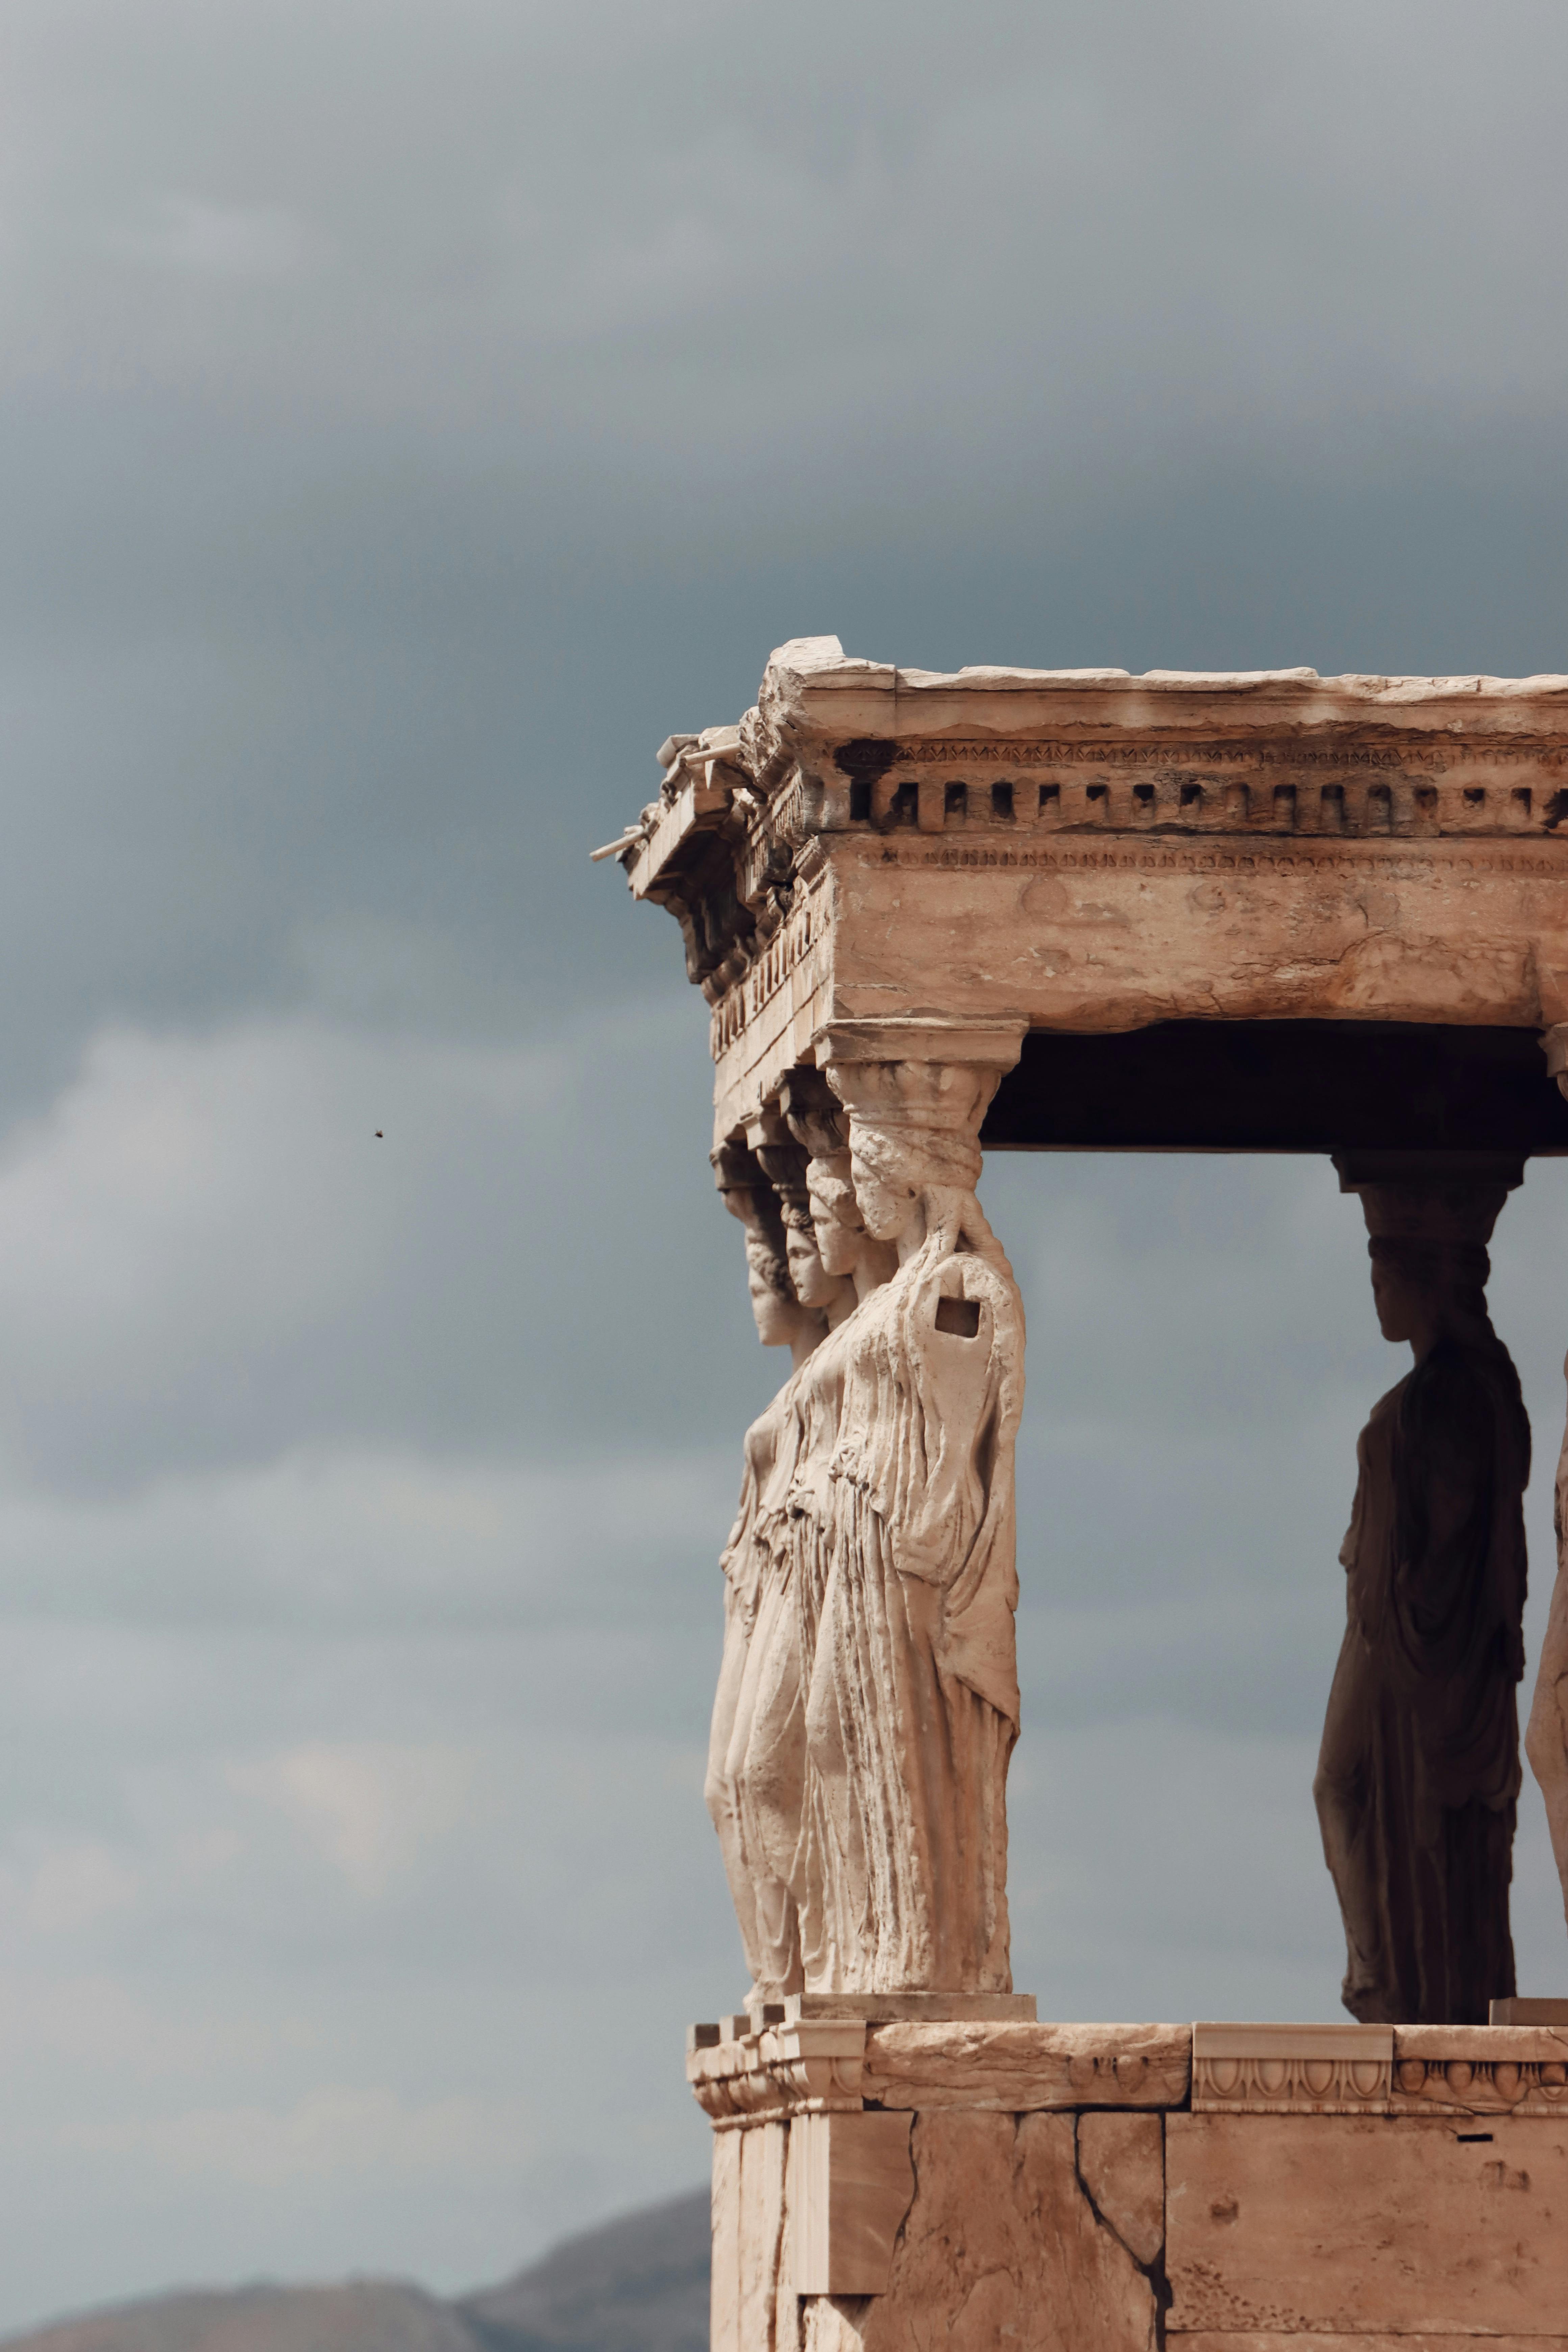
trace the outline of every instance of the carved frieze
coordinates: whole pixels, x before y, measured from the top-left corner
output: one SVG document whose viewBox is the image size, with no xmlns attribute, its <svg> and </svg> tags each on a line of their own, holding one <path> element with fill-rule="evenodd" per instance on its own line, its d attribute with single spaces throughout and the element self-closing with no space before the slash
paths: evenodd
<svg viewBox="0 0 1568 2352">
<path fill-rule="evenodd" d="M 1193 2110 L 1263 2113 L 1338 2114 L 1385 2111 L 1391 2095 L 1394 2029 L 1381 2026 L 1198 2024 L 1193 2028 Z"/>
<path fill-rule="evenodd" d="M 1568 2122 L 1568 2029 L 1489 2027 L 1466 2032 L 1448 2028 L 1396 2028 L 1391 2111 L 1464 2116 L 1523 2115 Z"/>
<path fill-rule="evenodd" d="M 1193 2028 L 1193 2112 L 1321 2115 L 1351 2114 L 1482 2116 L 1521 2115 L 1568 2122 L 1568 2030 L 1449 2026 L 1259 2025 L 1200 2023 Z"/>
</svg>

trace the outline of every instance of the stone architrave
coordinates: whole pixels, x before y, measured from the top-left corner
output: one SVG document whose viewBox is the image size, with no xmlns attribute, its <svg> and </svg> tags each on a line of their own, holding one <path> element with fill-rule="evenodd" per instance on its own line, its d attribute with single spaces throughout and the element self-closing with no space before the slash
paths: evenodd
<svg viewBox="0 0 1568 2352">
<path fill-rule="evenodd" d="M 1521 1676 L 1526 1571 L 1522 1496 L 1530 1468 L 1530 1434 L 1516 1371 L 1486 1312 L 1487 1242 L 1521 1164 L 1472 1168 L 1439 1158 L 1397 1163 L 1348 1155 L 1339 1161 L 1343 1189 L 1360 1193 L 1369 1229 L 1374 1297 L 1384 1338 L 1412 1345 L 1415 1367 L 1378 1402 L 1358 1443 L 1359 1484 L 1342 1559 L 1347 1572 L 1347 1626 L 1329 1706 L 1314 1791 L 1326 1853 L 1344 1921 L 1348 1949 L 1343 2005 L 1363 2023 L 1486 2023 L 1491 2001 L 1516 1990 L 1508 1906 L 1520 1769 L 1516 1686 Z"/>
</svg>

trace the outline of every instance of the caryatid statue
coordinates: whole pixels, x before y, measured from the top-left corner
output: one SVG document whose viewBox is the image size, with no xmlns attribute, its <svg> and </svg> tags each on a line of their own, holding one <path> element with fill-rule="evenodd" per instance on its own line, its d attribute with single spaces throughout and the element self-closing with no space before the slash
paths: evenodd
<svg viewBox="0 0 1568 2352">
<path fill-rule="evenodd" d="M 769 1111 L 718 1160 L 729 1206 L 742 1200 L 748 1222 L 748 1267 L 763 1344 L 792 1335 L 797 1369 L 746 1433 L 741 1505 L 721 1559 L 727 1586 L 725 1644 L 710 1732 L 706 1798 L 720 1837 L 756 2000 L 775 2000 L 804 1986 L 796 1888 L 805 1874 L 805 1697 L 825 1577 L 815 1521 L 794 1499 L 803 1437 L 799 1372 L 811 1350 L 897 1263 L 893 1253 L 873 1240 L 858 1219 L 847 1177 L 847 1117 L 816 1071 L 803 1068 L 786 1087 L 784 1111 Z M 805 1347 L 794 1312 L 804 1308 L 813 1317 Z M 763 1177 L 773 1183 L 778 1205 L 761 1196 Z M 781 1269 L 775 1236 L 784 1239 L 787 1262 Z M 787 1275 L 788 1305 L 776 1296 Z"/>
<path fill-rule="evenodd" d="M 1360 1192 L 1369 1229 L 1374 1297 L 1384 1336 L 1413 1347 L 1415 1368 L 1378 1402 L 1358 1443 L 1359 1481 L 1342 1558 L 1348 1575 L 1348 1622 L 1328 1709 L 1315 1791 L 1324 1848 L 1343 1916 L 1348 1949 L 1343 2003 L 1363 2022 L 1488 2022 L 1489 2001 L 1515 1991 L 1509 1893 L 1520 1769 L 1516 1687 L 1521 1674 L 1526 1561 L 1521 1501 L 1530 1466 L 1530 1432 L 1516 1371 L 1486 1312 L 1487 1241 L 1518 1171 L 1467 1174 L 1433 1161 L 1393 1182 L 1340 1162 L 1343 1189 Z"/>
<path fill-rule="evenodd" d="M 726 1553 L 728 1632 L 707 1780 L 758 2000 L 794 1991 L 1008 1990 L 1010 1983 L 1005 1885 L 1005 1774 L 1017 1727 L 1013 1455 L 1023 1391 L 1023 1316 L 1009 1266 L 975 1200 L 981 1118 L 1016 1038 L 984 1036 L 987 1062 L 886 1058 L 889 1043 L 870 1023 L 833 1031 L 832 1095 L 816 1071 L 792 1073 L 781 1106 L 789 1133 L 811 1153 L 806 1180 L 823 1270 L 854 1283 L 858 1302 L 805 1357 L 748 1436 L 742 1504 Z"/>
<path fill-rule="evenodd" d="M 756 1708 L 759 1666 L 776 1637 L 785 1571 L 780 1554 L 780 1478 L 788 1488 L 789 1381 L 746 1433 L 738 1513 L 721 1559 L 725 1585 L 724 1640 L 710 1736 L 704 1794 L 719 1839 L 754 1990 L 775 1988 L 781 1977 L 799 1981 L 798 1937 L 786 1878 L 762 1862 L 754 1829 L 748 1838 L 737 1762 L 745 1753 Z M 715 1177 L 726 1207 L 744 1227 L 748 1286 L 759 1340 L 763 1347 L 788 1346 L 797 1369 L 827 1331 L 822 1305 L 803 1303 L 791 1273 L 789 1242 L 777 1192 L 761 1163 L 742 1139 L 713 1153 Z"/>
<path fill-rule="evenodd" d="M 805 1985 L 819 1991 L 1009 1990 L 1005 1779 L 1017 1728 L 1014 1454 L 1024 1387 L 1024 1318 L 1011 1269 L 976 1201 L 980 1122 L 1010 1053 L 991 1062 L 890 1058 L 874 1023 L 837 1026 L 826 1039 L 828 1081 L 847 1109 L 854 1196 L 868 1233 L 897 1250 L 898 1266 L 816 1349 L 799 1375 L 800 1449 L 791 1501 L 821 1591 L 805 1714 L 807 1815 L 796 1889 Z"/>
</svg>

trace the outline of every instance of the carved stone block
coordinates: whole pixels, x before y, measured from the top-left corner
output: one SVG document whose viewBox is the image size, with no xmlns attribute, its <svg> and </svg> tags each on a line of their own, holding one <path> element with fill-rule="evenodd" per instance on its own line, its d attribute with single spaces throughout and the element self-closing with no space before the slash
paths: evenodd
<svg viewBox="0 0 1568 2352">
<path fill-rule="evenodd" d="M 873 2113 L 801 2116 L 789 2127 L 788 2181 L 791 2285 L 800 2294 L 880 2295 L 888 2286 L 895 2242 L 916 2190 L 910 2158 L 910 2122 L 907 2116 Z"/>
<path fill-rule="evenodd" d="M 874 2028 L 868 2033 L 863 2084 L 866 2095 L 884 2107 L 926 2111 L 948 2106 L 1018 2113 L 1039 2109 L 1094 2106 L 1164 2107 L 1182 2105 L 1188 2092 L 1193 2028 L 1174 2025 L 1095 2026 L 994 2023 L 900 2024 Z"/>
<path fill-rule="evenodd" d="M 795 2113 L 858 2110 L 862 2106 L 861 2074 L 867 2027 L 854 2020 L 807 2020 L 754 2032 L 744 2013 L 716 2025 L 689 2028 L 686 2074 L 695 2097 L 719 2130 L 785 2119 Z"/>
<path fill-rule="evenodd" d="M 1391 2105 L 1394 2112 L 1445 2112 L 1459 2116 L 1508 2114 L 1568 2122 L 1568 2027 L 1555 2029 L 1535 2026 L 1464 2028 L 1444 2027 L 1403 2027 L 1394 2029 L 1394 2086 Z"/>
<path fill-rule="evenodd" d="M 1097 2215 L 1078 2174 L 1073 2116 L 1041 2113 L 1020 2117 L 951 2112 L 920 2116 L 914 2126 L 915 2200 L 900 2236 L 886 2292 L 858 2304 L 814 2297 L 802 2305 L 804 2352 L 915 2352 L 915 2347 L 949 2347 L 954 2352 L 1153 2352 L 1158 2303 L 1154 2288 L 1116 2231 Z"/>
<path fill-rule="evenodd" d="M 1297 2024 L 1268 2025 L 1197 2023 L 1193 2029 L 1193 2109 L 1267 2114 L 1330 2114 L 1382 2112 L 1391 2096 L 1394 2029 L 1389 2026 Z"/>
<path fill-rule="evenodd" d="M 1190 2115 L 1167 2118 L 1167 2270 L 1173 2299 L 1166 2327 L 1172 2336 L 1268 2336 L 1397 2334 L 1405 2348 L 1419 2336 L 1560 2336 L 1568 2310 L 1568 2117 L 1559 2124 L 1500 2116 L 1482 2131 L 1425 2116 Z"/>
</svg>

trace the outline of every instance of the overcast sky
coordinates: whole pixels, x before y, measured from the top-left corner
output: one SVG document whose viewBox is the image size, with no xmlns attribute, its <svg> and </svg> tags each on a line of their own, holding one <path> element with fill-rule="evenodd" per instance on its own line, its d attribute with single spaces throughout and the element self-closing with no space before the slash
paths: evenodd
<svg viewBox="0 0 1568 2352">
<path fill-rule="evenodd" d="M 707 2131 L 681 2083 L 681 2026 L 734 2005 L 745 1983 L 700 1786 L 739 1439 L 781 1370 L 752 1341 L 738 1233 L 710 1191 L 705 1008 L 684 983 L 676 927 L 584 858 L 649 796 L 662 736 L 740 717 L 775 642 L 826 631 L 879 659 L 1522 673 L 1568 667 L 1568 154 L 1560 133 L 1568 26 L 1560 0 L 805 0 L 786 12 L 717 0 L 8 0 L 0 21 L 0 2326 L 175 2281 L 395 2270 L 448 2288 L 499 2276 L 565 2229 L 703 2177 Z M 1309 1790 L 1344 1601 L 1337 1558 L 1364 1412 L 1405 1363 L 1376 1338 L 1359 1212 L 1322 1161 L 993 1160 L 983 1187 L 1030 1308 L 1030 1401 L 1021 1451 L 1025 1738 L 1014 1772 L 1016 1977 L 1050 2016 L 1334 2016 L 1342 1952 Z M 1521 1366 L 1537 1433 L 1531 1643 L 1550 1578 L 1550 1485 L 1562 1424 L 1568 1167 L 1537 1162 L 1500 1228 L 1493 1305 Z M 1531 1785 L 1515 1890 L 1522 1990 L 1564 1990 L 1563 1923 Z"/>
</svg>

